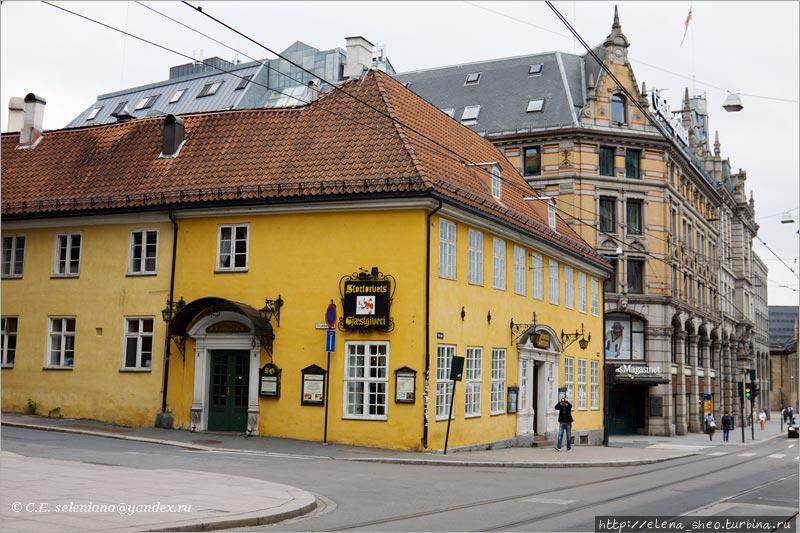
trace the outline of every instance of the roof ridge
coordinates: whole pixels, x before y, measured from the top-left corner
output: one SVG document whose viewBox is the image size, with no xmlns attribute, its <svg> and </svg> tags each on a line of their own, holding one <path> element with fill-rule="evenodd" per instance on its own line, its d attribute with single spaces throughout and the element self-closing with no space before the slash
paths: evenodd
<svg viewBox="0 0 800 533">
<path fill-rule="evenodd" d="M 389 79 L 399 84 L 395 79 L 379 70 L 371 70 L 370 73 L 375 79 L 379 94 L 386 107 L 392 123 L 403 144 L 404 148 L 410 157 L 424 184 L 431 189 L 433 188 L 433 183 L 425 166 L 417 154 L 412 142 L 405 130 L 406 128 L 400 122 L 394 107 L 390 101 L 385 83 L 384 77 Z"/>
</svg>

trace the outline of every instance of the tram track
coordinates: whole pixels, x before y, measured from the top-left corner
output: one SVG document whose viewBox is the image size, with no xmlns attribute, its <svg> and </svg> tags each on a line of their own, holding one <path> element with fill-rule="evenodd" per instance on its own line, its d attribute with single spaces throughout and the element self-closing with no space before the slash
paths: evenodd
<svg viewBox="0 0 800 533">
<path fill-rule="evenodd" d="M 457 511 L 477 508 L 522 499 L 552 494 L 573 489 L 594 486 L 612 482 L 651 474 L 704 462 L 715 462 L 719 460 L 730 459 L 729 455 L 715 456 L 702 455 L 695 459 L 608 478 L 585 482 L 579 482 L 552 488 L 449 506 L 433 510 L 415 512 L 340 526 L 311 531 L 325 532 L 344 531 L 369 527 L 445 514 Z M 609 503 L 639 494 L 650 492 L 696 479 L 709 475 L 708 471 L 677 480 L 634 491 L 621 495 L 595 502 L 589 502 L 583 505 L 569 508 L 571 513 L 579 510 Z M 535 522 L 546 520 L 553 517 L 563 515 L 563 510 L 555 512 L 529 517 L 487 528 L 482 528 L 475 531 L 497 531 Z M 732 466 L 740 466 L 763 458 L 757 455 L 740 461 L 736 461 Z"/>
</svg>

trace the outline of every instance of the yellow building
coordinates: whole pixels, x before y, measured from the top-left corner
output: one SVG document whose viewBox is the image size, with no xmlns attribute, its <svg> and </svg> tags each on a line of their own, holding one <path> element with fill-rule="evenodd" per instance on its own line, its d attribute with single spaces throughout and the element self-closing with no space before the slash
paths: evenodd
<svg viewBox="0 0 800 533">
<path fill-rule="evenodd" d="M 3 410 L 23 411 L 31 400 L 42 415 L 58 407 L 62 415 L 141 425 L 171 420 L 175 427 L 197 431 L 216 430 L 406 449 L 442 449 L 453 396 L 449 448 L 526 443 L 555 436 L 557 390 L 563 388 L 573 404 L 575 442 L 599 443 L 603 419 L 602 298 L 599 286 L 611 269 L 531 188 L 497 149 L 378 70 L 345 87 L 380 111 L 374 111 L 334 90 L 307 105 L 289 109 L 256 109 L 130 120 L 111 125 L 45 132 L 33 145 L 19 147 L 16 133 L 3 136 Z M 451 382 L 451 364 L 465 358 L 461 381 Z M 325 322 L 331 304 L 337 307 L 333 330 Z"/>
</svg>

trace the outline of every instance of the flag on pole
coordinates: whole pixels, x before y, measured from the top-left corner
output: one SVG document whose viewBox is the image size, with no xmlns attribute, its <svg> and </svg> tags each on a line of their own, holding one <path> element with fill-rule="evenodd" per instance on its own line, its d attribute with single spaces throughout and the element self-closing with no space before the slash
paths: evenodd
<svg viewBox="0 0 800 533">
<path fill-rule="evenodd" d="M 687 35 L 689 24 L 692 19 L 692 10 L 690 7 L 690 9 L 685 22 L 685 29 L 684 33 L 680 46 L 682 46 L 685 40 L 686 35 Z"/>
</svg>

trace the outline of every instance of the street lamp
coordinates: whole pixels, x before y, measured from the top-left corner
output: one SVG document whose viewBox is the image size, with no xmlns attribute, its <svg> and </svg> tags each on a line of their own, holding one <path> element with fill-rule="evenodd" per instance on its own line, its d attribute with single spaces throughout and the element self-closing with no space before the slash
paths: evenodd
<svg viewBox="0 0 800 533">
<path fill-rule="evenodd" d="M 172 319 L 186 304 L 186 303 L 182 296 L 181 296 L 178 302 L 168 299 L 166 302 L 165 308 L 161 310 L 162 318 L 164 322 L 169 323 Z"/>
<path fill-rule="evenodd" d="M 743 106 L 740 94 L 736 93 L 729 93 L 723 104 L 724 109 L 729 112 L 737 112 L 742 110 Z"/>
</svg>

